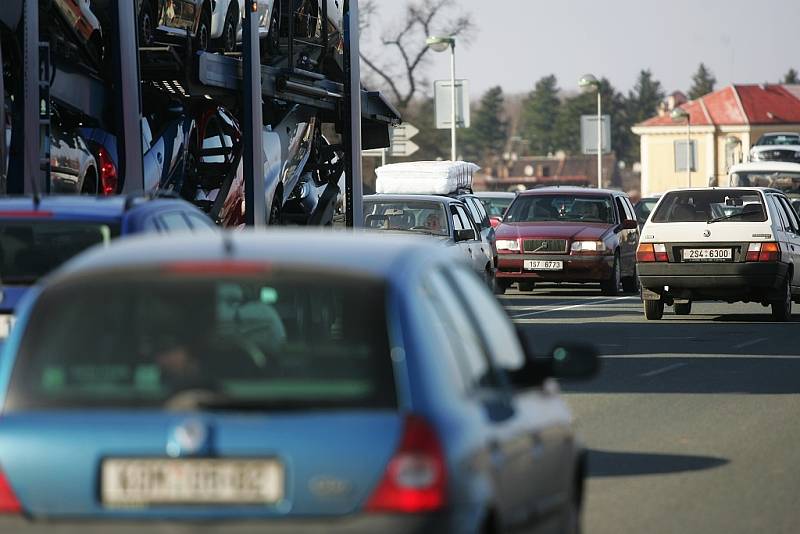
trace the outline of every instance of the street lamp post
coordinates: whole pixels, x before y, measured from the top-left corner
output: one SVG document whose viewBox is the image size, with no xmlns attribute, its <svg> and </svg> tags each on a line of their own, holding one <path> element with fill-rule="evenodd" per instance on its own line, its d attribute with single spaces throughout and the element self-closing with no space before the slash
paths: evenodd
<svg viewBox="0 0 800 534">
<path fill-rule="evenodd" d="M 690 115 L 684 108 L 675 108 L 671 113 L 671 117 L 674 122 L 679 122 L 686 121 L 687 129 L 686 165 L 687 169 L 688 188 L 692 186 L 692 153 L 691 130 L 691 124 Z"/>
<path fill-rule="evenodd" d="M 455 47 L 456 41 L 454 37 L 443 37 L 431 36 L 426 41 L 427 46 L 436 52 L 444 52 L 449 48 L 451 52 L 451 111 L 451 157 L 452 161 L 456 161 L 457 157 L 457 146 L 456 131 L 457 127 L 456 120 L 456 75 L 455 52 Z"/>
<path fill-rule="evenodd" d="M 579 81 L 579 86 L 585 90 L 594 90 L 597 94 L 597 177 L 598 189 L 602 189 L 602 149 L 603 145 L 602 132 L 602 97 L 600 89 L 600 82 L 593 74 L 585 74 Z"/>
</svg>

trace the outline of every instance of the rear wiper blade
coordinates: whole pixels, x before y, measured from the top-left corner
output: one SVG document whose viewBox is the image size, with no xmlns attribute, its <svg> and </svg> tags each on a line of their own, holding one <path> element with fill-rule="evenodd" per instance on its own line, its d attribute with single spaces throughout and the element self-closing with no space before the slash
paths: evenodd
<svg viewBox="0 0 800 534">
<path fill-rule="evenodd" d="M 309 407 L 303 403 L 271 402 L 266 399 L 247 399 L 235 398 L 218 391 L 207 389 L 185 389 L 175 393 L 165 401 L 164 406 L 167 410 L 180 411 L 208 410 L 213 411 L 283 411 L 307 409 Z"/>
<path fill-rule="evenodd" d="M 711 219 L 707 221 L 706 220 L 707 224 L 713 224 L 713 223 L 731 219 L 742 216 L 744 214 L 740 212 L 740 213 L 731 214 L 714 218 Z"/>
</svg>

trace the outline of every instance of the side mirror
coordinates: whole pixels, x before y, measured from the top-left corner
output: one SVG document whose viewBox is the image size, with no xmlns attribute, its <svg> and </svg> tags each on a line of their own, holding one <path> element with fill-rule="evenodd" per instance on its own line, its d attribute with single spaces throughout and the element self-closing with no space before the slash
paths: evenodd
<svg viewBox="0 0 800 534">
<path fill-rule="evenodd" d="M 477 238 L 476 234 L 474 230 L 466 229 L 462 230 L 455 230 L 455 242 L 459 242 L 472 240 L 476 240 Z"/>
<path fill-rule="evenodd" d="M 552 350 L 549 355 L 542 357 L 535 356 L 531 350 L 529 341 L 523 331 L 518 327 L 517 331 L 521 344 L 526 356 L 526 363 L 524 367 L 518 370 L 507 371 L 512 384 L 521 389 L 539 386 L 548 378 L 554 378 L 575 380 L 593 378 L 600 370 L 600 360 L 598 352 L 593 346 L 584 344 L 559 343 Z"/>
<path fill-rule="evenodd" d="M 502 218 L 498 216 L 491 216 L 489 220 L 492 227 L 494 228 L 498 227 L 501 223 L 502 222 Z"/>
<path fill-rule="evenodd" d="M 625 230 L 629 230 L 638 229 L 639 225 L 638 221 L 631 219 L 627 219 L 622 222 L 621 227 L 621 228 Z"/>
</svg>

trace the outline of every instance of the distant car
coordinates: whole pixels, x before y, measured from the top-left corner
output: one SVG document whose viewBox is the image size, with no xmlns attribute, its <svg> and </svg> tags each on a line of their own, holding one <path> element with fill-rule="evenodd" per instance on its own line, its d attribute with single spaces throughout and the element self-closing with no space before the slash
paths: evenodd
<svg viewBox="0 0 800 534">
<path fill-rule="evenodd" d="M 285 232 L 122 240 L 107 249 L 80 255 L 32 292 L 0 357 L 0 463 L 0 524 L 7 532 L 115 532 L 122 529 L 205 532 L 272 532 L 485 534 L 554 525 L 558 532 L 577 532 L 587 466 L 585 452 L 575 438 L 570 412 L 549 377 L 587 377 L 595 372 L 599 361 L 591 349 L 560 345 L 550 355 L 535 358 L 500 306 L 475 275 L 443 249 L 416 239 L 329 233 Z"/>
<path fill-rule="evenodd" d="M 494 254 L 489 243 L 482 239 L 478 228 L 467 206 L 463 201 L 449 197 L 430 195 L 378 195 L 364 196 L 365 227 L 369 229 L 392 232 L 412 233 L 428 236 L 458 250 L 463 259 L 490 287 L 494 287 Z"/>
<path fill-rule="evenodd" d="M 457 193 L 454 196 L 465 203 L 482 236 L 482 240 L 491 246 L 494 258 L 493 262 L 496 263 L 497 254 L 496 241 L 496 235 L 494 225 L 492 225 L 487 211 L 479 198 L 469 190 L 469 191 Z"/>
<path fill-rule="evenodd" d="M 93 61 L 99 66 L 104 58 L 104 45 L 102 28 L 97 16 L 93 13 L 90 0 L 53 0 L 53 4 L 64 19 L 67 25 L 73 33 L 82 43 Z"/>
<path fill-rule="evenodd" d="M 85 249 L 94 245 L 107 245 L 114 238 L 131 234 L 151 232 L 175 232 L 181 230 L 206 231 L 214 229 L 213 223 L 200 210 L 182 200 L 123 197 L 102 198 L 83 196 L 45 196 L 38 201 L 29 197 L 12 197 L 0 198 L 0 290 L 0 338 L 4 338 L 14 320 L 15 309 L 23 295 L 42 277 Z"/>
<path fill-rule="evenodd" d="M 777 190 L 758 188 L 677 189 L 664 195 L 643 230 L 643 237 L 636 254 L 646 319 L 658 320 L 662 318 L 665 306 L 673 304 L 676 315 L 689 315 L 694 301 L 709 300 L 757 302 L 770 307 L 775 321 L 788 321 L 791 317 L 792 302 L 800 300 L 800 220 L 784 194 Z"/>
<path fill-rule="evenodd" d="M 634 211 L 638 222 L 641 229 L 660 199 L 660 195 L 656 195 L 654 196 L 644 197 L 634 204 Z"/>
<path fill-rule="evenodd" d="M 187 32 L 194 41 L 194 45 L 197 50 L 217 50 L 227 52 L 233 51 L 237 44 L 241 42 L 242 28 L 242 19 L 244 11 L 245 0 L 197 0 L 138 0 L 139 26 L 140 42 L 142 46 L 151 46 L 158 38 L 165 38 L 176 41 L 186 38 Z M 259 35 L 265 38 L 269 30 L 268 23 L 271 17 L 273 0 L 257 0 L 258 17 L 260 22 Z"/>
<path fill-rule="evenodd" d="M 490 192 L 476 192 L 475 196 L 480 200 L 488 214 L 492 226 L 495 228 L 499 225 L 506 210 L 516 196 L 516 193 L 504 192 Z"/>
<path fill-rule="evenodd" d="M 750 149 L 750 161 L 783 161 L 800 163 L 800 134 L 791 132 L 787 133 L 782 133 L 781 132 L 764 134 Z"/>
<path fill-rule="evenodd" d="M 502 292 L 516 282 L 521 291 L 533 291 L 536 282 L 599 283 L 604 294 L 609 295 L 638 291 L 635 255 L 639 234 L 633 207 L 624 192 L 568 187 L 547 187 L 519 193 L 508 209 L 501 224 L 497 229 L 498 264 L 497 285 Z"/>
</svg>

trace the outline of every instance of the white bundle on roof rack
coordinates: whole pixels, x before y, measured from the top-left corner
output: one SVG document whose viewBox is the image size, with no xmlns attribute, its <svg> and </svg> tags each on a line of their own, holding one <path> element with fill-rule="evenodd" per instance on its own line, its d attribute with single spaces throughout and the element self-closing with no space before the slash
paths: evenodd
<svg viewBox="0 0 800 534">
<path fill-rule="evenodd" d="M 420 161 L 386 165 L 376 169 L 376 192 L 380 194 L 420 194 L 445 195 L 453 193 L 460 189 L 471 188 L 473 175 L 480 168 L 472 163 L 460 161 Z"/>
</svg>

